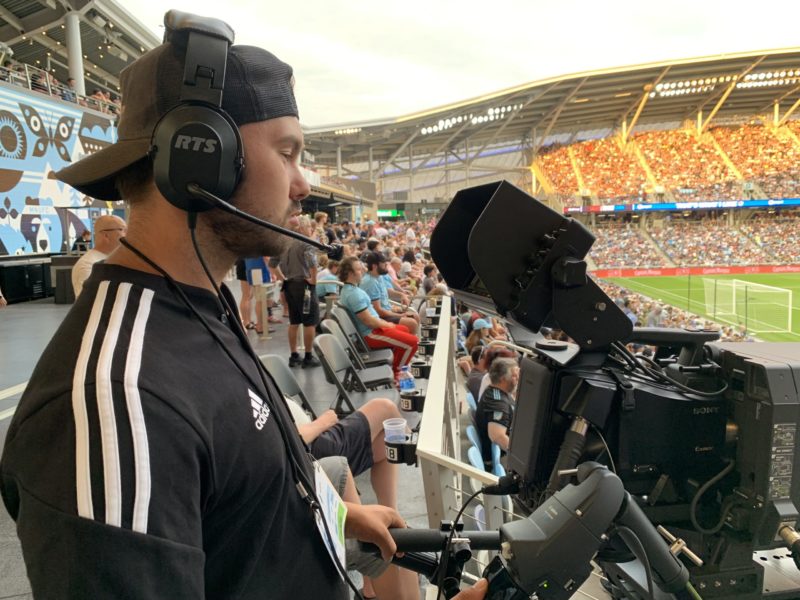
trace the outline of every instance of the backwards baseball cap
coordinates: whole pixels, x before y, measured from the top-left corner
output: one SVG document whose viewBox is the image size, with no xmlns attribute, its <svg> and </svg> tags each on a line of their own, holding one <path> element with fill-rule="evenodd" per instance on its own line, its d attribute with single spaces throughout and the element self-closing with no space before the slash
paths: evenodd
<svg viewBox="0 0 800 600">
<path fill-rule="evenodd" d="M 91 197 L 104 200 L 119 200 L 120 194 L 116 187 L 116 177 L 128 167 L 149 155 L 153 131 L 160 119 L 179 103 L 184 76 L 184 68 L 188 31 L 170 31 L 170 23 L 165 15 L 166 34 L 164 43 L 145 54 L 120 73 L 122 108 L 118 123 L 118 142 L 77 162 L 55 173 L 55 177 Z M 228 113 L 237 126 L 285 116 L 299 117 L 293 90 L 293 69 L 269 52 L 256 46 L 229 46 L 221 108 Z M 233 39 L 233 32 L 230 28 L 229 39 Z"/>
<path fill-rule="evenodd" d="M 378 265 L 381 263 L 385 263 L 388 261 L 382 252 L 374 251 L 367 254 L 365 262 L 368 268 L 370 268 L 374 265 Z"/>
</svg>

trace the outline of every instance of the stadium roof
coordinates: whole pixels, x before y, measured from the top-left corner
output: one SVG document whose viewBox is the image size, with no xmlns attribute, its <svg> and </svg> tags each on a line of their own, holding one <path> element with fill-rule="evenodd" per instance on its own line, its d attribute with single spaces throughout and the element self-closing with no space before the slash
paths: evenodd
<svg viewBox="0 0 800 600">
<path fill-rule="evenodd" d="M 305 128 L 307 147 L 319 164 L 367 162 L 371 148 L 373 161 L 386 164 L 407 155 L 411 145 L 414 155 L 432 155 L 463 144 L 468 139 L 472 148 L 507 141 L 529 140 L 535 149 L 551 135 L 591 130 L 639 126 L 696 120 L 701 112 L 703 129 L 715 122 L 773 112 L 775 102 L 780 106 L 779 119 L 796 109 L 800 100 L 800 47 L 686 59 L 594 71 L 549 78 L 400 117 L 366 122 Z"/>
<path fill-rule="evenodd" d="M 120 71 L 148 50 L 159 44 L 160 40 L 136 18 L 114 0 L 0 0 L 0 41 L 13 50 L 13 59 L 51 71 L 63 82 L 68 78 L 65 21 L 66 12 L 75 11 L 80 15 L 80 25 L 85 77 L 100 86 L 116 92 Z"/>
</svg>

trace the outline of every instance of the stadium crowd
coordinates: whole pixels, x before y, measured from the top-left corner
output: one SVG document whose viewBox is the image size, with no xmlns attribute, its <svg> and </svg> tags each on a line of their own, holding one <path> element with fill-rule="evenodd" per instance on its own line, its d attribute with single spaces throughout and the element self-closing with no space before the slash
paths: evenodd
<svg viewBox="0 0 800 600">
<path fill-rule="evenodd" d="M 787 213 L 781 216 L 757 215 L 741 226 L 741 231 L 751 239 L 753 243 L 769 256 L 769 262 L 775 262 L 789 264 L 797 264 L 800 260 L 800 216 L 796 213 Z"/>
<path fill-rule="evenodd" d="M 800 169 L 797 165 L 800 157 L 800 120 L 795 120 L 778 130 L 764 125 L 751 124 L 713 128 L 698 138 L 692 130 L 659 130 L 636 133 L 624 150 L 616 137 L 577 142 L 570 145 L 554 145 L 544 149 L 538 158 L 538 164 L 558 195 L 565 198 L 567 206 L 577 206 L 581 201 L 578 195 L 588 192 L 592 200 L 601 204 L 657 201 L 663 196 L 655 191 L 661 188 L 676 201 L 701 201 L 755 197 L 800 197 Z M 637 147 L 655 182 L 649 182 L 644 165 L 636 154 Z M 578 189 L 582 179 L 585 190 Z"/>
<path fill-rule="evenodd" d="M 634 224 L 603 224 L 592 229 L 597 238 L 590 255 L 597 268 L 618 268 L 716 266 L 775 264 L 796 264 L 800 262 L 800 220 L 796 212 L 787 211 L 780 215 L 756 215 L 740 225 L 731 227 L 723 220 L 706 219 L 690 222 L 667 221 L 657 228 L 648 229 L 646 233 Z"/>
<path fill-rule="evenodd" d="M 647 176 L 631 148 L 623 151 L 616 139 L 606 138 L 598 140 L 591 140 L 573 145 L 574 153 L 586 187 L 598 197 L 601 203 L 616 203 L 621 201 L 630 194 L 630 190 L 644 190 L 647 180 Z"/>
<path fill-rule="evenodd" d="M 639 228 L 630 224 L 623 225 L 607 225 L 594 228 L 593 232 L 596 236 L 596 241 L 591 250 L 591 256 L 597 265 L 606 268 L 626 268 L 668 266 L 668 262 L 655 246 L 646 239 Z"/>
</svg>

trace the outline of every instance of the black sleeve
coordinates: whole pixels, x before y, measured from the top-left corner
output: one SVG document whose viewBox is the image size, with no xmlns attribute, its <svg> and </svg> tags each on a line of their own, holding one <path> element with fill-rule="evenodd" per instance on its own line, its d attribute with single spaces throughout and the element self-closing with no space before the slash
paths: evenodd
<svg viewBox="0 0 800 600">
<path fill-rule="evenodd" d="M 114 383 L 115 437 L 100 435 L 94 386 L 86 386 L 88 469 L 79 469 L 80 435 L 71 392 L 42 403 L 40 408 L 12 423 L 0 467 L 0 483 L 7 508 L 15 521 L 33 594 L 37 598 L 147 599 L 164 598 L 199 599 L 205 597 L 202 517 L 204 497 L 213 486 L 206 447 L 193 427 L 160 399 L 140 389 L 147 453 L 135 449 L 121 384 Z M 116 448 L 120 486 L 113 489 L 106 485 L 108 447 Z M 82 480 L 90 491 L 91 509 L 78 499 Z M 108 517 L 118 505 L 117 517 Z"/>
<path fill-rule="evenodd" d="M 510 430 L 512 419 L 512 415 L 510 407 L 504 402 L 502 400 L 488 399 L 488 398 L 484 400 L 482 409 L 486 420 L 487 425 L 492 422 L 499 424 Z"/>
</svg>

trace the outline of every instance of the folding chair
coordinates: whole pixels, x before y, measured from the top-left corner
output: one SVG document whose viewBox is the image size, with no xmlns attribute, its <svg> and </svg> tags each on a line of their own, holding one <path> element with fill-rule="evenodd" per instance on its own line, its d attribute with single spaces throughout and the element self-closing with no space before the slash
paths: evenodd
<svg viewBox="0 0 800 600">
<path fill-rule="evenodd" d="M 303 409 L 311 414 L 312 419 L 316 419 L 317 416 L 287 363 L 285 359 L 277 355 L 263 355 L 258 357 L 275 380 L 281 392 L 285 395 L 292 397 L 298 397 Z"/>
<path fill-rule="evenodd" d="M 359 352 L 368 354 L 372 352 L 355 324 L 354 318 L 349 311 L 341 306 L 337 305 L 332 308 L 331 313 L 342 329 L 345 334 L 350 338 L 353 345 L 357 348 Z"/>
<path fill-rule="evenodd" d="M 476 411 L 477 409 L 477 404 L 474 397 L 472 393 L 468 391 L 467 394 L 466 398 L 468 406 L 471 410 Z"/>
<path fill-rule="evenodd" d="M 348 414 L 341 409 L 344 403 L 351 413 L 358 406 L 375 397 L 387 397 L 396 402 L 398 398 L 397 392 L 393 387 L 393 375 L 389 366 L 390 380 L 388 387 L 393 389 L 374 390 L 385 383 L 369 385 L 360 378 L 345 350 L 332 334 L 322 334 L 315 338 L 313 344 L 314 351 L 322 365 L 327 381 L 335 386 L 337 391 L 336 403 L 334 409 L 339 414 Z M 368 391 L 369 386 L 373 391 Z"/>
<path fill-rule="evenodd" d="M 333 334 L 348 353 L 352 361 L 358 369 L 363 369 L 369 367 L 384 365 L 391 365 L 393 360 L 393 355 L 391 349 L 382 349 L 372 352 L 373 355 L 359 353 L 352 341 L 344 332 L 338 323 L 333 319 L 324 319 L 320 324 L 321 329 L 326 333 Z"/>
</svg>

